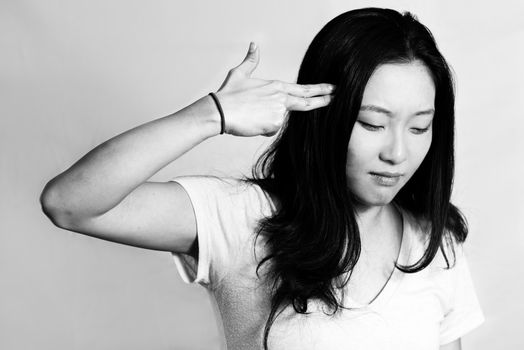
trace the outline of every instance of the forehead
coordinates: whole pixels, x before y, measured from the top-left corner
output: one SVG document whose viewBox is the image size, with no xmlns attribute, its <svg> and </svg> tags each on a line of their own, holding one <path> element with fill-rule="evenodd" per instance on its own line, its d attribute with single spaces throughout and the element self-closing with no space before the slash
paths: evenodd
<svg viewBox="0 0 524 350">
<path fill-rule="evenodd" d="M 408 63 L 390 63 L 379 65 L 366 84 L 362 101 L 362 105 L 367 104 L 374 104 L 392 111 L 396 113 L 411 112 L 411 111 L 434 107 L 435 89 L 434 83 L 429 69 L 420 61 L 416 60 Z"/>
</svg>

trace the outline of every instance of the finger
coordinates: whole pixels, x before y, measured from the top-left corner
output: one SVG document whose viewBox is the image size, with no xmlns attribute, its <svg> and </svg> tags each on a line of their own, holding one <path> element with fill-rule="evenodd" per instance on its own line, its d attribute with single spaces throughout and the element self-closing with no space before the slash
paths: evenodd
<svg viewBox="0 0 524 350">
<path fill-rule="evenodd" d="M 332 84 L 323 83 L 319 84 L 298 84 L 282 82 L 282 87 L 285 92 L 291 95 L 302 97 L 310 97 L 331 94 L 335 91 L 336 87 Z"/>
<path fill-rule="evenodd" d="M 286 102 L 286 107 L 288 110 L 307 111 L 315 109 L 329 105 L 333 99 L 333 95 L 326 95 L 314 97 L 300 97 L 289 95 Z"/>
<path fill-rule="evenodd" d="M 236 67 L 236 70 L 241 72 L 247 76 L 250 76 L 252 73 L 256 68 L 259 62 L 259 52 L 258 48 L 254 42 L 251 42 L 249 48 L 247 55 L 241 63 L 241 64 Z"/>
<path fill-rule="evenodd" d="M 269 137 L 275 136 L 274 135 L 278 132 L 276 131 L 273 132 L 262 134 L 262 136 Z"/>
</svg>

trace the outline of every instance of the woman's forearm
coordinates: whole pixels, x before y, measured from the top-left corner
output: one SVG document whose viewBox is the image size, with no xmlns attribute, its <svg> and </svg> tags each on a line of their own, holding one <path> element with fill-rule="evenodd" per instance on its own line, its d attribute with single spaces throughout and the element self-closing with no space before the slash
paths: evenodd
<svg viewBox="0 0 524 350">
<path fill-rule="evenodd" d="M 181 110 L 165 117 L 154 120 L 129 130 L 106 141 L 89 152 L 68 169 L 47 183 L 40 198 L 44 211 L 51 216 L 65 215 L 69 217 L 84 218 L 98 216 L 112 209 L 132 191 L 168 164 L 209 137 L 220 134 L 220 115 L 210 95 L 206 96 Z"/>
</svg>

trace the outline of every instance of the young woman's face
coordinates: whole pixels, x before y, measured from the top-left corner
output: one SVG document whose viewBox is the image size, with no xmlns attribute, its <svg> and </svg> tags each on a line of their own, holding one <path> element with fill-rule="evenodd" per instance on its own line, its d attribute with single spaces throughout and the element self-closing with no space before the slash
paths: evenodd
<svg viewBox="0 0 524 350">
<path fill-rule="evenodd" d="M 434 113 L 435 86 L 428 69 L 420 60 L 404 64 L 383 64 L 376 69 L 366 85 L 359 114 L 353 129 L 348 147 L 346 171 L 349 188 L 363 206 L 379 206 L 388 204 L 413 175 L 422 162 L 430 147 L 432 139 L 432 121 Z M 393 173 L 401 175 L 392 177 L 382 177 L 375 173 Z"/>
</svg>

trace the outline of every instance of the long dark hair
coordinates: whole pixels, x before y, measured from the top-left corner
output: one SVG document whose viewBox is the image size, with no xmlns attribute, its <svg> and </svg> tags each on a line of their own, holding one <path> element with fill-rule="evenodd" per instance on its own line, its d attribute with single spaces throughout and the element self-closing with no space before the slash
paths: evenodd
<svg viewBox="0 0 524 350">
<path fill-rule="evenodd" d="M 361 244 L 355 209 L 356 198 L 347 188 L 346 169 L 347 146 L 358 114 L 366 84 L 378 65 L 386 63 L 404 63 L 420 60 L 429 68 L 436 88 L 432 143 L 424 160 L 411 178 L 395 197 L 395 202 L 422 222 L 427 223 L 427 247 L 421 259 L 411 266 L 394 264 L 396 268 L 406 273 L 415 273 L 427 267 L 440 249 L 450 269 L 443 242 L 451 246 L 454 257 L 453 240 L 462 243 L 466 238 L 468 231 L 465 217 L 450 201 L 454 170 L 454 85 L 450 68 L 440 52 L 430 31 L 409 12 L 400 13 L 391 9 L 363 8 L 342 13 L 325 25 L 312 41 L 301 64 L 297 80 L 298 84 L 330 83 L 338 86 L 333 101 L 326 107 L 309 111 L 291 111 L 280 133 L 254 165 L 251 178 L 246 177 L 242 180 L 259 186 L 273 197 L 278 199 L 278 209 L 273 216 L 264 218 L 258 223 L 256 240 L 263 234 L 269 254 L 257 265 L 257 271 L 266 262 L 271 261 L 267 280 L 272 286 L 271 311 L 265 326 L 263 344 L 266 350 L 269 332 L 275 319 L 290 303 L 297 313 L 307 313 L 308 299 L 319 299 L 336 313 L 339 307 L 345 308 L 337 299 L 335 290 L 346 285 L 349 279 L 342 281 L 341 276 L 352 269 L 359 259 Z"/>
</svg>

